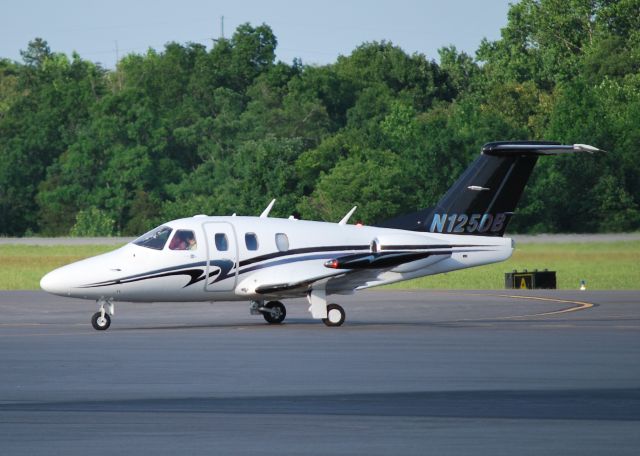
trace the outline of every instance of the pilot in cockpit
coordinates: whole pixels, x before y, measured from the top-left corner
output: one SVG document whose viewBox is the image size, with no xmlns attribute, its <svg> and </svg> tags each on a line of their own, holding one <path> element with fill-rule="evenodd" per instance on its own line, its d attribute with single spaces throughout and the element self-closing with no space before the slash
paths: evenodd
<svg viewBox="0 0 640 456">
<path fill-rule="evenodd" d="M 178 230 L 174 236 L 169 246 L 169 250 L 194 250 L 198 247 L 193 232 L 188 230 Z"/>
<path fill-rule="evenodd" d="M 190 231 L 186 233 L 186 249 L 189 250 L 194 250 L 197 248 L 197 244 L 194 236 L 192 232 L 191 233 Z"/>
<path fill-rule="evenodd" d="M 186 244 L 180 232 L 176 232 L 176 233 L 170 243 L 169 248 L 171 250 L 186 250 Z"/>
</svg>

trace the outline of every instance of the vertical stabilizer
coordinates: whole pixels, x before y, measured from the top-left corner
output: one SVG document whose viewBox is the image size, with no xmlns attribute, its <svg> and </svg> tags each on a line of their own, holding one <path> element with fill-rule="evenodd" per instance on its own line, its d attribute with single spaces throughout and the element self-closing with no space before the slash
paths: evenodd
<svg viewBox="0 0 640 456">
<path fill-rule="evenodd" d="M 464 235 L 503 236 L 539 156 L 578 152 L 594 152 L 599 150 L 591 146 L 583 145 L 564 145 L 554 142 L 492 142 L 484 145 L 481 154 L 458 179 L 433 209 L 427 209 L 390 220 L 378 226 L 428 232 Z"/>
</svg>

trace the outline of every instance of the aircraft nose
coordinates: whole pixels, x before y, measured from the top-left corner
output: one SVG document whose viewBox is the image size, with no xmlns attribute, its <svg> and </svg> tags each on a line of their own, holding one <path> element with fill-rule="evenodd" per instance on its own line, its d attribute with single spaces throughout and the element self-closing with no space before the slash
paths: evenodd
<svg viewBox="0 0 640 456">
<path fill-rule="evenodd" d="M 53 294 L 60 295 L 68 295 L 70 291 L 69 281 L 65 278 L 66 274 L 63 270 L 65 268 L 60 268 L 50 272 L 43 277 L 40 282 L 40 287 L 45 291 Z"/>
</svg>

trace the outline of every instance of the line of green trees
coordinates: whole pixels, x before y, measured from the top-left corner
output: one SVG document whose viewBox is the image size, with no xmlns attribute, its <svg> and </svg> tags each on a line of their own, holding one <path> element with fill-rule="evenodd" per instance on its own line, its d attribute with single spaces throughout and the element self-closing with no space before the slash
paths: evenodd
<svg viewBox="0 0 640 456">
<path fill-rule="evenodd" d="M 513 232 L 577 232 L 638 230 L 640 219 L 640 0 L 524 0 L 511 6 L 499 41 L 483 41 L 474 57 L 447 46 L 439 50 L 439 64 L 421 54 L 410 55 L 388 42 L 365 43 L 328 66 L 307 66 L 296 60 L 291 64 L 275 61 L 277 40 L 269 26 L 240 25 L 231 38 L 219 40 L 210 51 L 200 44 L 167 44 L 163 50 L 125 56 L 111 72 L 74 54 L 70 57 L 51 51 L 44 39 L 34 39 L 22 53 L 22 62 L 0 60 L 0 235 L 137 234 L 165 220 L 197 214 L 258 214 L 271 198 L 278 198 L 273 215 L 337 221 L 354 205 L 359 205 L 357 217 L 366 224 L 433 205 L 487 141 L 547 139 L 570 143 L 589 143 L 610 152 L 604 155 L 560 157 L 540 161 L 509 230 Z"/>
</svg>

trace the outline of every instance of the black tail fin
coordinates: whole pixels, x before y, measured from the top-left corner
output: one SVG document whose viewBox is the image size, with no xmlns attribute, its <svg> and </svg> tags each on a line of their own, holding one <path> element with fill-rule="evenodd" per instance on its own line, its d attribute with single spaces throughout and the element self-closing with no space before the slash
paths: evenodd
<svg viewBox="0 0 640 456">
<path fill-rule="evenodd" d="M 481 154 L 460 177 L 433 209 L 427 209 L 390 220 L 379 225 L 385 227 L 439 233 L 466 235 L 497 236 L 503 235 L 539 156 L 576 152 L 594 152 L 599 150 L 591 146 L 581 145 L 562 145 L 556 142 L 494 142 L 483 145 Z"/>
</svg>

